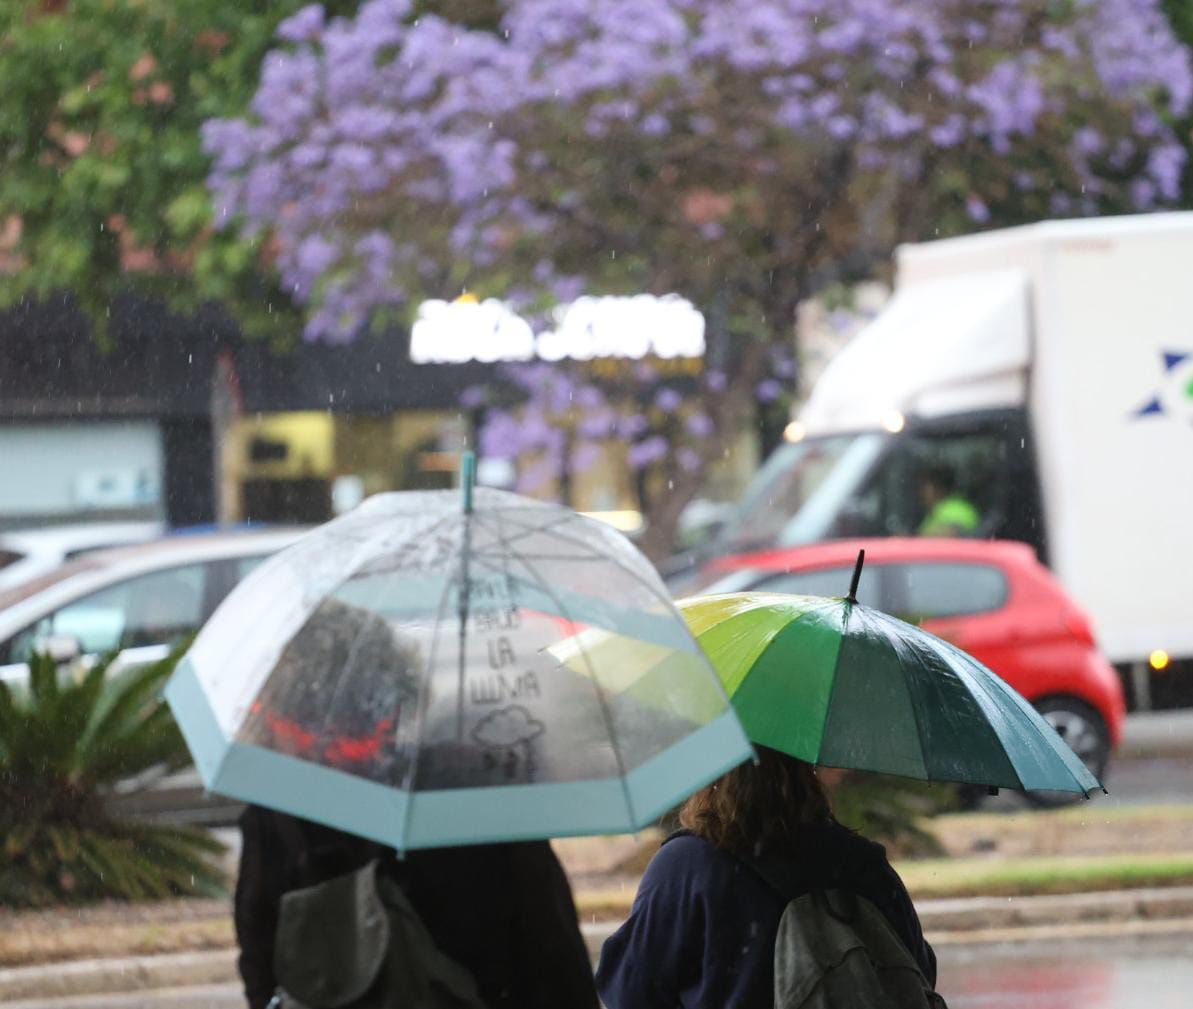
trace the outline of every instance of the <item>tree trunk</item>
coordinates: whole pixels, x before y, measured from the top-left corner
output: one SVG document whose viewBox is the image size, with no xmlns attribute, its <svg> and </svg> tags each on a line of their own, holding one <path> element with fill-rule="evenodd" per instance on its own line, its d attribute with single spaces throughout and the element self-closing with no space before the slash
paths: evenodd
<svg viewBox="0 0 1193 1009">
<path fill-rule="evenodd" d="M 704 485 L 710 464 L 724 457 L 747 422 L 751 422 L 754 414 L 754 387 L 762 376 L 765 353 L 769 346 L 764 340 L 750 343 L 740 359 L 740 365 L 729 386 L 717 399 L 710 410 L 714 423 L 714 431 L 702 446 L 700 467 L 690 472 L 670 466 L 663 489 L 646 507 L 648 526 L 636 544 L 652 562 L 658 563 L 673 553 L 679 521 L 684 510 Z"/>
</svg>

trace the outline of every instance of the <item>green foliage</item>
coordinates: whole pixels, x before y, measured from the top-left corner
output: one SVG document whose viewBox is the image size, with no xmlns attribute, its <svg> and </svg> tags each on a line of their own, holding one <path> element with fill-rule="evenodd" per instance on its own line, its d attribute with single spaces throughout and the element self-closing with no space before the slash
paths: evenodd
<svg viewBox="0 0 1193 1009">
<path fill-rule="evenodd" d="M 1177 36 L 1188 45 L 1193 45 L 1193 0 L 1162 0 L 1162 5 Z"/>
<path fill-rule="evenodd" d="M 69 290 L 95 322 L 100 336 L 114 297 L 130 289 L 166 299 L 183 311 L 213 300 L 232 308 L 246 330 L 274 333 L 295 317 L 288 298 L 267 273 L 269 251 L 261 241 L 215 231 L 205 181 L 209 163 L 201 148 L 200 127 L 205 120 L 242 112 L 255 87 L 261 63 L 278 22 L 306 4 L 307 0 L 191 0 L 176 4 L 136 0 L 11 0 L 0 6 L 0 189 L 0 307 Z M 333 14 L 355 10 L 355 1 L 328 4 Z"/>
<path fill-rule="evenodd" d="M 62 673 L 48 656 L 34 656 L 27 687 L 15 689 L 0 683 L 0 906 L 37 906 L 112 898 L 134 900 L 220 892 L 222 875 L 212 860 L 223 848 L 203 831 L 119 820 L 105 810 L 103 796 L 111 786 L 157 767 L 177 768 L 188 763 L 187 749 L 159 692 L 178 659 L 177 654 L 155 664 L 109 674 L 112 659 L 102 660 L 74 676 Z"/>
<path fill-rule="evenodd" d="M 1162 5 L 1177 37 L 1188 46 L 1193 47 L 1193 0 L 1162 0 Z M 1193 118 L 1188 118 L 1177 126 L 1177 133 L 1190 153 L 1190 159 L 1185 169 L 1182 205 L 1187 208 L 1193 207 Z"/>
<path fill-rule="evenodd" d="M 883 775 L 850 772 L 832 791 L 834 813 L 841 822 L 867 837 L 885 843 L 893 856 L 926 855 L 939 854 L 943 851 L 937 838 L 924 827 L 924 821 L 934 815 L 956 808 L 956 790 L 953 786 L 921 782 Z"/>
</svg>

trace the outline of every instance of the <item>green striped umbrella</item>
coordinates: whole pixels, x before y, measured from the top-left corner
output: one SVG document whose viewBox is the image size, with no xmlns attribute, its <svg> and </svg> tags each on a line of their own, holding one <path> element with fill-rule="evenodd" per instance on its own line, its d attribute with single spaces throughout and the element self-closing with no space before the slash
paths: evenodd
<svg viewBox="0 0 1193 1009">
<path fill-rule="evenodd" d="M 1087 794 L 1101 785 L 1068 746 L 1023 697 L 976 659 L 928 632 L 856 602 L 852 595 L 838 599 L 764 593 L 744 593 L 687 598 L 677 604 L 721 678 L 750 740 L 815 764 L 899 775 L 917 779 L 1032 790 L 1055 790 Z"/>
</svg>

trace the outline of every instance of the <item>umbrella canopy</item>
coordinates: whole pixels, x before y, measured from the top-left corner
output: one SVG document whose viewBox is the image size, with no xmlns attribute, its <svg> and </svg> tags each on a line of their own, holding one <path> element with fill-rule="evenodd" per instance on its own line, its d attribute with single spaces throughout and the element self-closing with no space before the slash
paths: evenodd
<svg viewBox="0 0 1193 1009">
<path fill-rule="evenodd" d="M 717 670 L 752 741 L 820 765 L 893 774 L 919 779 L 1031 790 L 1057 790 L 1087 794 L 1101 785 L 1061 738 L 1022 696 L 976 659 L 927 632 L 848 598 L 839 599 L 759 593 L 691 597 L 677 604 Z"/>
<path fill-rule="evenodd" d="M 696 789 L 750 756 L 749 744 L 714 672 L 646 559 L 617 531 L 563 508 L 466 484 L 465 505 L 453 491 L 382 494 L 313 532 L 259 568 L 236 588 L 204 627 L 165 692 L 209 789 L 318 821 L 401 849 L 640 829 Z M 564 665 L 551 650 L 582 627 L 598 628 L 629 652 L 642 648 L 661 660 L 631 675 L 580 645 Z"/>
</svg>

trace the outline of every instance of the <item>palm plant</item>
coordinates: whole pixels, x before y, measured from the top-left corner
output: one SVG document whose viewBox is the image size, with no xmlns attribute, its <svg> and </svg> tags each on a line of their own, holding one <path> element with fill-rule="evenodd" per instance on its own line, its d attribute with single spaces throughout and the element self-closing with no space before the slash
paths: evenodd
<svg viewBox="0 0 1193 1009">
<path fill-rule="evenodd" d="M 25 907 L 113 898 L 131 900 L 218 893 L 222 888 L 222 875 L 214 860 L 223 847 L 202 830 L 144 823 L 115 817 L 105 808 L 104 795 L 115 785 L 158 767 L 177 768 L 189 761 L 185 745 L 159 692 L 178 659 L 177 653 L 157 663 L 110 674 L 112 657 L 69 675 L 62 672 L 48 655 L 33 656 L 27 687 L 13 689 L 0 681 L 0 905 Z"/>
</svg>

